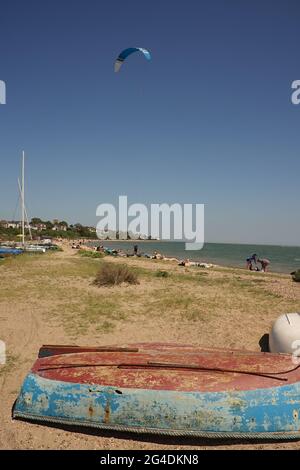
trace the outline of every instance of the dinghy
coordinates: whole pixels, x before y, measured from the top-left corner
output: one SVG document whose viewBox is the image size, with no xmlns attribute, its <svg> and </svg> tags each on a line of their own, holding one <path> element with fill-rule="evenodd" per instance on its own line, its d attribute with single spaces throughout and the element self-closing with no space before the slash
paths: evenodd
<svg viewBox="0 0 300 470">
<path fill-rule="evenodd" d="M 24 252 L 20 249 L 5 247 L 0 247 L 0 256 L 3 255 L 1 256 L 17 255 L 22 253 Z"/>
<path fill-rule="evenodd" d="M 226 438 L 265 439 L 300 439 L 300 365 L 294 364 L 289 355 L 220 349 L 204 349 L 187 345 L 153 344 L 141 344 L 120 346 L 86 347 L 55 345 L 47 345 L 40 348 L 39 356 L 25 380 L 13 409 L 13 417 L 31 421 L 96 428 L 103 430 L 109 430 L 166 435 Z"/>
<path fill-rule="evenodd" d="M 46 248 L 38 245 L 26 245 L 24 246 L 24 250 L 25 252 L 40 253 L 44 253 L 46 252 Z"/>
</svg>

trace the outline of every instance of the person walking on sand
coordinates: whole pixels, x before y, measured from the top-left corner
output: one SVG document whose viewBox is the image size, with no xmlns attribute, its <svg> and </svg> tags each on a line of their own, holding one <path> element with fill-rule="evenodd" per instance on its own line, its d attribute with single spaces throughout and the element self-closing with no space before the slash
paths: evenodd
<svg viewBox="0 0 300 470">
<path fill-rule="evenodd" d="M 269 264 L 270 266 L 270 261 L 267 259 L 260 259 L 256 260 L 261 264 L 261 271 L 263 272 L 267 272 L 268 268 Z"/>
</svg>

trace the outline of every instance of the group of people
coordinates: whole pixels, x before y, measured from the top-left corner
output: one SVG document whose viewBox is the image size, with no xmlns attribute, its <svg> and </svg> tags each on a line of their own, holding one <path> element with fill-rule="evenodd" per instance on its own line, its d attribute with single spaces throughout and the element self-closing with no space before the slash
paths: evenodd
<svg viewBox="0 0 300 470">
<path fill-rule="evenodd" d="M 214 265 L 210 263 L 207 263 L 192 261 L 188 259 L 180 260 L 174 257 L 168 257 L 163 255 L 155 250 L 152 255 L 145 253 L 139 252 L 138 244 L 135 244 L 133 248 L 133 252 L 129 253 L 123 250 L 104 247 L 103 245 L 94 246 L 94 251 L 102 252 L 109 255 L 125 257 L 130 257 L 134 256 L 166 261 L 173 261 L 177 262 L 179 266 L 189 267 L 193 266 L 207 268 L 213 267 Z M 246 266 L 247 270 L 264 272 L 268 271 L 270 263 L 269 259 L 263 258 L 259 258 L 257 254 L 253 254 L 246 259 Z M 84 245 L 80 240 L 79 244 L 72 243 L 72 248 L 80 249 Z M 260 267 L 257 265 L 260 264 Z"/>
<path fill-rule="evenodd" d="M 270 264 L 270 262 L 269 260 L 264 258 L 262 259 L 259 258 L 257 254 L 254 254 L 252 255 L 246 259 L 246 266 L 248 270 L 254 271 L 258 271 L 265 272 L 267 271 Z M 257 262 L 258 263 L 262 266 L 259 268 Z"/>
<path fill-rule="evenodd" d="M 133 246 L 133 252 L 126 252 L 120 249 L 114 249 L 105 247 L 102 245 L 94 246 L 94 250 L 99 252 L 99 251 L 109 255 L 125 257 L 141 257 L 158 260 L 166 261 L 170 261 L 177 262 L 178 265 L 188 267 L 194 266 L 208 268 L 213 267 L 213 265 L 209 263 L 194 262 L 188 259 L 180 260 L 175 257 L 169 257 L 162 254 L 155 250 L 152 255 L 147 253 L 140 252 L 137 244 Z"/>
</svg>

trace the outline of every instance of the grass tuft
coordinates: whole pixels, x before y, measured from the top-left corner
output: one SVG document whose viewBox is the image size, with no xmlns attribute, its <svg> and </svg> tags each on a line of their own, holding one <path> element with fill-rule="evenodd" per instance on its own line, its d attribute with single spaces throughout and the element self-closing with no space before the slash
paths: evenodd
<svg viewBox="0 0 300 470">
<path fill-rule="evenodd" d="M 165 278 L 170 276 L 170 273 L 168 271 L 158 270 L 160 271 L 156 271 L 155 275 L 156 277 Z"/>
<path fill-rule="evenodd" d="M 115 264 L 103 263 L 100 269 L 97 274 L 96 278 L 93 283 L 98 286 L 114 286 L 119 285 L 123 283 L 134 284 L 139 284 L 138 278 L 136 272 L 135 272 L 125 264 Z"/>
<path fill-rule="evenodd" d="M 84 257 L 95 258 L 101 258 L 105 257 L 105 254 L 103 252 L 93 251 L 83 250 L 79 250 L 79 254 Z"/>
</svg>

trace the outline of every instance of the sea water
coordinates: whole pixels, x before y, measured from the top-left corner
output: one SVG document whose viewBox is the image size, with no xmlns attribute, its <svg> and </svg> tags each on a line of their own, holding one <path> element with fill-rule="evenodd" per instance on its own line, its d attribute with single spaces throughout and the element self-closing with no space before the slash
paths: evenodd
<svg viewBox="0 0 300 470">
<path fill-rule="evenodd" d="M 246 258 L 256 253 L 261 258 L 266 258 L 271 262 L 269 270 L 275 272 L 290 273 L 296 269 L 300 269 L 300 247 L 284 246 L 262 245 L 211 243 L 205 243 L 203 249 L 198 251 L 186 251 L 184 242 L 140 241 L 100 241 L 94 244 L 103 245 L 110 248 L 119 248 L 128 253 L 133 253 L 133 246 L 137 243 L 139 253 L 146 253 L 152 255 L 155 250 L 168 257 L 174 257 L 180 260 L 189 259 L 193 261 L 206 262 L 231 267 L 246 267 Z"/>
</svg>

